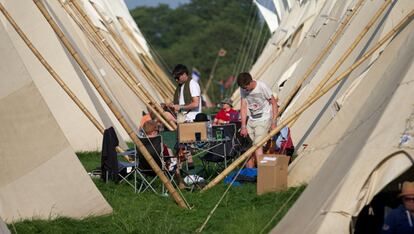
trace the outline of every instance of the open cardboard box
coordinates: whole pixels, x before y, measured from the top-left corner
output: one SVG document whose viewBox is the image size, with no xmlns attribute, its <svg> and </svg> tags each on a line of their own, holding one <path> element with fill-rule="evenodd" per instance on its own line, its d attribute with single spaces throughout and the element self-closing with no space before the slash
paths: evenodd
<svg viewBox="0 0 414 234">
<path fill-rule="evenodd" d="M 182 123 L 178 124 L 178 139 L 180 143 L 185 143 L 199 141 L 207 141 L 207 122 L 191 122 L 189 123 Z"/>
</svg>

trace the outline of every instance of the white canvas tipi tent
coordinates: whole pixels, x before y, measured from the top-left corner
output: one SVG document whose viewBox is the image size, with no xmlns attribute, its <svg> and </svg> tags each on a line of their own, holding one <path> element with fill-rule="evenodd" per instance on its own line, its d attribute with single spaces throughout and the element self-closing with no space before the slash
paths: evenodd
<svg viewBox="0 0 414 234">
<path fill-rule="evenodd" d="M 412 74 L 414 70 L 413 56 L 414 46 L 414 25 L 412 21 L 385 49 L 379 58 L 344 103 L 341 109 L 334 118 L 315 139 L 313 146 L 300 160 L 308 162 L 307 168 L 313 167 L 314 174 L 308 177 L 309 184 L 305 191 L 283 219 L 271 232 L 275 233 L 347 233 L 352 230 L 351 219 L 357 216 L 362 209 L 366 205 L 391 182 L 410 169 L 413 178 L 414 152 L 413 130 L 414 82 Z M 298 173 L 307 174 L 306 170 L 302 170 Z M 297 183 L 301 181 L 297 180 L 290 183 Z"/>
<path fill-rule="evenodd" d="M 23 5 L 18 1 L 2 1 L 4 6 L 36 48 L 53 68 L 68 86 L 77 96 L 93 115 L 105 127 L 114 126 L 120 134 L 121 141 L 127 136 L 105 104 L 77 66 L 72 58 L 68 54 L 51 28 L 32 1 L 28 1 Z M 2 20 L 6 33 L 10 36 L 15 47 L 32 78 L 46 102 L 50 110 L 73 148 L 77 151 L 90 151 L 100 149 L 102 142 L 102 135 L 84 115 L 67 95 L 52 78 L 46 69 L 44 68 L 15 31 L 6 20 Z M 76 31 L 69 29 L 70 23 L 65 22 L 72 38 L 77 38 Z M 84 48 L 81 43 L 77 43 L 79 47 L 84 53 L 86 59 L 91 57 Z M 99 75 L 99 69 L 94 70 Z M 2 58 L 7 59 L 4 55 Z"/>
<path fill-rule="evenodd" d="M 110 213 L 112 209 L 89 178 L 73 151 L 98 150 L 102 144 L 102 135 L 51 77 L 6 19 L 0 14 L 0 71 L 4 74 L 0 82 L 0 125 L 2 129 L 0 136 L 0 216 L 6 223 L 31 218 L 48 219 L 58 217 L 81 218 L 92 215 L 100 215 Z M 107 127 L 113 126 L 116 130 L 122 146 L 124 139 L 128 139 L 128 135 L 92 85 L 67 51 L 33 1 L 0 0 L 2 4 L 33 45 L 102 126 Z M 147 109 L 143 101 L 135 95 L 120 78 L 115 70 L 99 52 L 94 42 L 89 40 L 82 29 L 67 13 L 61 4 L 66 1 L 44 0 L 43 3 L 70 42 L 74 44 L 78 54 L 86 63 L 114 104 L 120 111 L 127 122 L 137 130 L 142 111 Z M 115 20 L 119 17 L 124 19 L 138 43 L 134 42 L 136 52 L 144 54 L 150 59 L 149 50 L 143 38 L 122 1 L 113 1 L 95 0 L 106 10 L 105 14 Z M 115 49 L 127 64 L 129 60 L 123 55 L 96 15 L 89 1 L 80 1 L 87 13 L 108 41 Z M 157 102 L 161 101 L 160 96 L 151 86 L 143 75 L 133 67 L 132 72 L 143 88 L 151 93 Z M 125 38 L 124 32 L 118 23 L 116 32 Z"/>
<path fill-rule="evenodd" d="M 414 97 L 412 93 L 414 89 L 412 76 L 414 43 L 414 27 L 411 14 L 408 25 L 342 81 L 301 115 L 291 128 L 292 136 L 299 149 L 299 155 L 289 168 L 288 185 L 295 186 L 305 183 L 309 183 L 308 187 L 288 213 L 273 230 L 274 233 L 347 233 L 352 231 L 352 221 L 373 198 L 382 191 L 390 189 L 398 190 L 394 183 L 400 182 L 402 174 L 413 179 L 414 149 L 413 115 Z M 289 14 L 284 17 L 259 59 L 251 71 L 254 78 L 263 81 L 275 92 L 279 92 L 278 96 L 282 103 L 318 56 L 331 41 L 332 45 L 302 84 L 281 119 L 287 118 L 312 95 L 312 92 L 329 73 L 335 78 L 366 53 L 403 18 L 413 12 L 414 2 L 409 0 L 393 1 L 306 1 L 294 4 Z M 353 48 L 337 69 L 333 70 L 334 66 L 349 48 Z M 358 44 L 352 43 L 363 32 L 365 33 Z M 333 37 L 340 27 L 341 31 L 333 42 Z M 306 149 L 301 148 L 303 144 L 309 145 Z M 232 97 L 237 99 L 238 91 Z M 350 19 L 345 25 L 345 19 Z"/>
<path fill-rule="evenodd" d="M 1 151 L 0 164 L 0 217 L 7 222 L 11 222 L 23 219 L 39 218 L 46 219 L 61 216 L 80 218 L 85 216 L 106 214 L 112 211 L 109 205 L 92 182 L 77 158 L 73 150 L 52 114 L 32 78 L 6 31 L 4 26 L 0 25 L 0 53 L 8 59 L 0 59 L 0 71 L 3 75 L 0 81 L 0 125 L 2 130 L 0 134 L 0 147 Z"/>
<path fill-rule="evenodd" d="M 10 232 L 6 225 L 0 217 L 0 234 L 10 234 Z"/>
</svg>

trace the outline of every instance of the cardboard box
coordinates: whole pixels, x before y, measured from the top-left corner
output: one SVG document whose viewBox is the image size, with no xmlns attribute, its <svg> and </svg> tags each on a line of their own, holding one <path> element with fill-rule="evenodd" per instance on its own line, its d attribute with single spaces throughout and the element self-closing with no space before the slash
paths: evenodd
<svg viewBox="0 0 414 234">
<path fill-rule="evenodd" d="M 190 123 L 184 123 L 178 124 L 178 139 L 180 143 L 186 143 L 198 141 L 207 141 L 207 122 L 192 122 Z M 198 138 L 200 139 L 196 139 L 196 137 Z"/>
<path fill-rule="evenodd" d="M 257 182 L 257 194 L 259 195 L 268 192 L 275 192 L 287 189 L 287 176 L 289 157 L 284 155 L 272 154 L 273 155 L 266 154 L 257 158 L 258 171 Z"/>
</svg>

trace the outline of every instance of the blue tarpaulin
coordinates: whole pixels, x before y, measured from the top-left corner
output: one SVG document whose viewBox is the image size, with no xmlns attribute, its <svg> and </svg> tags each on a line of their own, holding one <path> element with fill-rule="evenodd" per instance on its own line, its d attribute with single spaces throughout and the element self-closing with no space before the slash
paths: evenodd
<svg viewBox="0 0 414 234">
<path fill-rule="evenodd" d="M 243 183 L 241 182 L 255 182 L 257 177 L 257 168 L 243 168 L 233 184 L 235 186 L 239 186 Z M 231 181 L 235 178 L 233 177 L 237 174 L 238 170 L 236 171 L 234 171 L 231 173 L 224 179 L 224 183 L 227 184 L 231 183 Z"/>
</svg>

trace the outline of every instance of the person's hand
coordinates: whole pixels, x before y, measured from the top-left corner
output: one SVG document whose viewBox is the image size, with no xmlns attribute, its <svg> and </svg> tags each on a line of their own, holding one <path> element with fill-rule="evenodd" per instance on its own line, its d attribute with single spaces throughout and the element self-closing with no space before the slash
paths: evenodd
<svg viewBox="0 0 414 234">
<path fill-rule="evenodd" d="M 180 105 L 173 105 L 174 110 L 177 112 L 181 111 L 180 110 Z"/>
<path fill-rule="evenodd" d="M 248 132 L 246 128 L 247 127 L 242 127 L 240 131 L 240 135 L 243 137 L 247 137 L 248 136 Z"/>
<path fill-rule="evenodd" d="M 271 129 L 269 130 L 272 130 L 276 128 L 277 126 L 277 125 L 274 121 L 271 125 Z"/>
</svg>

